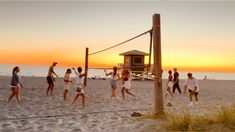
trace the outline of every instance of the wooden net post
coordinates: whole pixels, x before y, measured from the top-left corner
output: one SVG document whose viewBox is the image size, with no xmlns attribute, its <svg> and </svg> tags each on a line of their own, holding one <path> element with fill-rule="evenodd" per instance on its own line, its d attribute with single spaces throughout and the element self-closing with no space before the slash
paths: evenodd
<svg viewBox="0 0 235 132">
<path fill-rule="evenodd" d="M 154 67 L 154 73 L 155 77 L 154 82 L 154 86 L 155 100 L 154 98 L 155 104 L 155 110 L 156 114 L 160 114 L 164 112 L 163 107 L 162 87 L 162 71 L 161 54 L 161 41 L 160 24 L 160 14 L 154 14 L 153 17 L 153 49 Z"/>
<path fill-rule="evenodd" d="M 89 48 L 86 48 L 85 57 L 85 69 L 86 73 L 84 79 L 84 86 L 88 85 L 87 84 L 87 80 L 88 68 L 88 58 L 89 52 Z"/>
</svg>

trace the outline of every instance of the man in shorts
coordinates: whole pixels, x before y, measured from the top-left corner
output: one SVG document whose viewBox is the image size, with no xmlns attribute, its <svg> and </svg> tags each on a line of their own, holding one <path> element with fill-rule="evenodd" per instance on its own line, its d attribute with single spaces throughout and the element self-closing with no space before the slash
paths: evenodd
<svg viewBox="0 0 235 132">
<path fill-rule="evenodd" d="M 184 93 L 186 93 L 186 89 L 188 88 L 189 94 L 190 104 L 187 106 L 193 106 L 193 103 L 192 96 L 195 96 L 195 100 L 196 100 L 195 104 L 198 104 L 198 97 L 199 89 L 198 82 L 196 78 L 192 76 L 192 73 L 189 73 L 187 74 L 188 78 L 185 82 L 184 86 L 185 90 L 184 88 Z"/>
<path fill-rule="evenodd" d="M 57 62 L 52 62 L 54 63 L 50 66 L 47 77 L 48 88 L 47 89 L 46 96 L 48 96 L 49 91 L 50 91 L 51 96 L 53 91 L 54 85 L 54 83 L 55 79 L 53 75 L 55 75 L 58 79 L 58 75 L 54 72 L 54 68 L 57 64 Z"/>
</svg>

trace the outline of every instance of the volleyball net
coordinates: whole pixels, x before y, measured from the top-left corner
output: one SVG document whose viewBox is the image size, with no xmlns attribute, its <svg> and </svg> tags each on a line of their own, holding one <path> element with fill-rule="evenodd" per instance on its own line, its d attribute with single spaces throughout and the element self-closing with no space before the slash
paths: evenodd
<svg viewBox="0 0 235 132">
<path fill-rule="evenodd" d="M 152 53 L 151 51 L 152 33 L 152 29 L 151 29 L 144 32 L 134 36 L 119 43 L 115 44 L 110 44 L 109 43 L 110 47 L 106 47 L 102 49 L 95 48 L 89 47 L 88 60 L 88 68 L 91 69 L 110 69 L 115 66 L 116 66 L 120 69 L 124 68 L 123 67 L 127 68 L 132 72 L 138 73 L 139 72 L 144 72 L 148 70 L 150 65 L 151 60 L 150 59 Z"/>
</svg>

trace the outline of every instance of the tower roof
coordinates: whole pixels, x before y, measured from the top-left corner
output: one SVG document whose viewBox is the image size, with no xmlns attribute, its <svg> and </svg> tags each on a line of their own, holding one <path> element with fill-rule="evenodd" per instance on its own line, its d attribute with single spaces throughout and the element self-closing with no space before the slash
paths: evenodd
<svg viewBox="0 0 235 132">
<path fill-rule="evenodd" d="M 131 55 L 140 55 L 147 56 L 150 54 L 137 50 L 132 50 L 122 53 L 118 54 L 122 56 Z"/>
</svg>

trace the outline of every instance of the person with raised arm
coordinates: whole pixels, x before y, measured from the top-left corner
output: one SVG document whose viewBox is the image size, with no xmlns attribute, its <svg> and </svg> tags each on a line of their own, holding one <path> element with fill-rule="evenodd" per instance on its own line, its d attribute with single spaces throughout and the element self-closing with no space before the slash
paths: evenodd
<svg viewBox="0 0 235 132">
<path fill-rule="evenodd" d="M 116 100 L 116 96 L 115 92 L 117 88 L 117 83 L 120 78 L 118 72 L 117 71 L 117 67 L 115 66 L 114 65 L 113 70 L 112 72 L 107 73 L 105 69 L 104 70 L 106 76 L 107 76 L 111 75 L 111 79 L 110 84 L 112 90 L 111 99 L 114 97 Z"/>
<path fill-rule="evenodd" d="M 84 76 L 88 73 L 87 72 L 86 70 L 85 73 L 82 74 L 82 68 L 80 67 L 78 67 L 76 72 L 75 68 L 72 68 L 74 71 L 76 75 L 76 80 L 75 89 L 77 93 L 72 102 L 72 106 L 74 106 L 76 101 L 80 95 L 82 98 L 82 105 L 84 109 L 85 105 L 85 93 L 83 89 L 83 81 L 82 81 Z"/>
<path fill-rule="evenodd" d="M 136 99 L 136 96 L 132 93 L 129 91 L 131 87 L 130 78 L 130 73 L 128 69 L 124 68 L 122 72 L 122 95 L 124 100 L 125 98 L 125 93 L 126 93 L 132 96 Z"/>
</svg>

